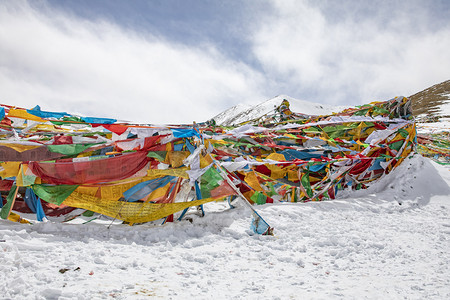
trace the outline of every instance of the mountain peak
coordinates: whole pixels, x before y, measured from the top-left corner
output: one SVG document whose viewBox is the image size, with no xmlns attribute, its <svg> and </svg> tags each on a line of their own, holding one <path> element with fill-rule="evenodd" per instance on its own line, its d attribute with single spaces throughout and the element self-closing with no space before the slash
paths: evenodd
<svg viewBox="0 0 450 300">
<path fill-rule="evenodd" d="M 239 104 L 228 109 L 217 115 L 213 118 L 217 124 L 227 126 L 234 125 L 253 120 L 273 112 L 276 107 L 280 106 L 284 99 L 288 100 L 290 104 L 290 108 L 293 112 L 311 115 L 325 115 L 340 111 L 346 107 L 315 103 L 297 99 L 282 94 L 253 106 L 244 104 Z"/>
</svg>

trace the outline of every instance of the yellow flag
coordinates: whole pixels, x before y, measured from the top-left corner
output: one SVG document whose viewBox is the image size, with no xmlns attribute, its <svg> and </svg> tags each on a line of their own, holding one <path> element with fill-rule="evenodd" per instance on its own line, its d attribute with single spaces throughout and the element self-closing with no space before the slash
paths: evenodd
<svg viewBox="0 0 450 300">
<path fill-rule="evenodd" d="M 9 110 L 8 117 L 13 117 L 25 119 L 40 122 L 46 122 L 46 120 L 31 114 L 29 114 L 26 110 L 20 109 L 16 109 L 12 108 Z"/>
<path fill-rule="evenodd" d="M 21 162 L 4 162 L 0 164 L 1 169 L 0 174 L 0 175 L 3 179 L 5 178 L 18 176 Z"/>
<path fill-rule="evenodd" d="M 62 203 L 65 205 L 89 210 L 115 218 L 131 223 L 140 223 L 154 221 L 165 217 L 189 207 L 201 205 L 210 202 L 217 200 L 212 198 L 207 198 L 188 202 L 172 203 L 156 203 L 134 202 L 127 202 L 103 199 L 93 196 L 82 194 L 75 191 Z"/>
</svg>

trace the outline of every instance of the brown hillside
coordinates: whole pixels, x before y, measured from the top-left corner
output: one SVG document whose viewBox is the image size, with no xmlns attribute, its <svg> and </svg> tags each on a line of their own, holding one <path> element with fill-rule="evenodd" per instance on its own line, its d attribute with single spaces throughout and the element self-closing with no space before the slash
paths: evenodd
<svg viewBox="0 0 450 300">
<path fill-rule="evenodd" d="M 441 105 L 450 101 L 450 79 L 441 83 L 432 86 L 409 97 L 412 101 L 413 109 L 413 114 L 416 116 L 422 115 L 426 115 L 429 117 L 450 117 L 450 116 L 444 116 L 439 114 Z"/>
</svg>

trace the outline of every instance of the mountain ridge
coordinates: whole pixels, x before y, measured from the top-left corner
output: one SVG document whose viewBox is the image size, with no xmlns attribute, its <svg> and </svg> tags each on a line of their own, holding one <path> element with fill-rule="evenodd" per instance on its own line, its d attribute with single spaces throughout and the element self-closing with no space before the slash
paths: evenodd
<svg viewBox="0 0 450 300">
<path fill-rule="evenodd" d="M 310 115 L 325 115 L 341 111 L 352 106 L 335 106 L 327 104 L 322 104 L 298 99 L 282 94 L 264 101 L 255 105 L 239 104 L 229 108 L 218 114 L 212 118 L 218 125 L 229 126 L 238 124 L 249 121 L 254 120 L 273 112 L 275 108 L 279 106 L 284 99 L 289 101 L 291 110 L 296 113 L 300 113 Z M 434 120 L 435 121 L 441 118 L 450 118 L 450 79 L 429 87 L 408 97 L 412 100 L 413 115 L 420 121 Z"/>
<path fill-rule="evenodd" d="M 330 114 L 334 112 L 338 112 L 350 106 L 335 106 L 327 104 L 322 104 L 298 99 L 285 95 L 279 95 L 273 98 L 272 98 L 253 106 L 251 105 L 239 104 L 228 109 L 217 115 L 213 118 L 217 124 L 227 126 L 239 124 L 248 121 L 256 119 L 273 112 L 276 107 L 280 106 L 284 99 L 288 100 L 290 104 L 290 108 L 293 112 L 311 115 L 323 115 Z"/>
</svg>

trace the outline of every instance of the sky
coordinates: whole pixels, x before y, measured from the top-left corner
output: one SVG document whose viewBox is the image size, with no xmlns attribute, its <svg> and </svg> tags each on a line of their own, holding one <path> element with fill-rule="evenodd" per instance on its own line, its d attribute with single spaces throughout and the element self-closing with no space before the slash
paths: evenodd
<svg viewBox="0 0 450 300">
<path fill-rule="evenodd" d="M 312 102 L 337 105 L 352 105 L 385 100 L 401 95 L 408 96 L 450 78 L 450 2 L 445 0 L 413 1 L 325 1 L 281 0 L 242 1 L 182 0 L 34 0 L 0 0 L 0 103 L 28 108 L 40 105 L 43 111 L 65 111 L 85 116 L 108 117 L 139 123 L 166 124 L 200 122 L 211 118 L 226 109 L 238 104 L 254 105 L 281 94 Z"/>
</svg>

